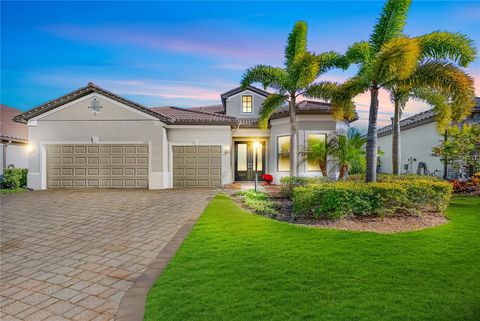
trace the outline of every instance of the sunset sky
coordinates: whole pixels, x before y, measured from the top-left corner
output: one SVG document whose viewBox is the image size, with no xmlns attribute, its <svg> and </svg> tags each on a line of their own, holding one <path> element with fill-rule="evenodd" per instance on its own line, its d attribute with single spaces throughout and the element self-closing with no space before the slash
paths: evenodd
<svg viewBox="0 0 480 321">
<path fill-rule="evenodd" d="M 296 20 L 306 20 L 309 25 L 309 49 L 316 52 L 331 50 L 344 51 L 355 41 L 367 40 L 384 1 L 256 2 L 103 2 L 1 2 L 1 103 L 26 110 L 83 86 L 91 81 L 106 89 L 148 106 L 174 105 L 184 107 L 220 103 L 220 94 L 239 85 L 243 71 L 248 67 L 259 63 L 279 66 L 283 65 L 283 52 L 286 38 Z M 480 42 L 480 1 L 413 1 L 406 28 L 407 35 L 415 36 L 437 30 L 458 31 L 466 34 L 474 40 L 478 49 Z M 369 96 L 363 95 L 355 98 L 360 119 L 355 125 L 360 128 L 365 128 L 368 110 Z M 388 125 L 393 109 L 385 92 L 381 97 L 379 125 Z M 356 72 L 354 66 L 346 71 L 334 70 L 319 79 L 342 81 Z M 478 59 L 466 70 L 475 78 L 476 94 L 480 96 L 480 60 Z M 409 102 L 404 117 L 430 108 L 424 104 Z"/>
</svg>

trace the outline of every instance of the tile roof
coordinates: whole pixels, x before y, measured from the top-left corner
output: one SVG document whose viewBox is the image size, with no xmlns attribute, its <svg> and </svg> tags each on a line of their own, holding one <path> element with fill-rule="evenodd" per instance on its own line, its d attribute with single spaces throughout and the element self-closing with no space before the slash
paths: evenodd
<svg viewBox="0 0 480 321">
<path fill-rule="evenodd" d="M 157 107 L 151 108 L 151 110 L 169 119 L 172 124 L 179 125 L 196 125 L 200 124 L 211 125 L 232 125 L 238 123 L 237 118 L 217 113 L 213 113 L 171 106 L 164 107 Z"/>
<path fill-rule="evenodd" d="M 28 138 L 28 129 L 26 125 L 14 121 L 13 118 L 18 115 L 22 113 L 20 110 L 1 104 L 0 105 L 0 140 L 9 140 L 19 142 L 27 142 Z"/>
<path fill-rule="evenodd" d="M 435 112 L 433 109 L 429 109 L 429 110 L 419 113 L 407 118 L 400 120 L 400 128 L 403 129 L 413 128 L 422 125 L 429 123 L 434 122 Z M 377 135 L 380 137 L 386 136 L 392 133 L 392 126 L 391 124 L 381 128 L 377 130 Z M 480 113 L 480 97 L 475 97 L 475 105 L 473 109 L 473 113 Z"/>
<path fill-rule="evenodd" d="M 258 126 L 258 118 L 253 118 L 249 117 L 251 118 L 238 118 L 240 127 L 245 128 L 257 128 Z"/>
<path fill-rule="evenodd" d="M 192 107 L 190 108 L 191 110 L 208 112 L 211 113 L 224 113 L 223 105 L 219 104 L 217 105 L 198 106 Z"/>
<path fill-rule="evenodd" d="M 297 103 L 297 114 L 332 114 L 332 105 L 329 103 L 317 101 L 309 100 L 304 100 Z M 272 116 L 271 119 L 276 119 L 285 117 L 289 116 L 289 106 L 284 106 L 276 111 Z M 353 121 L 358 119 L 358 114 Z"/>
</svg>

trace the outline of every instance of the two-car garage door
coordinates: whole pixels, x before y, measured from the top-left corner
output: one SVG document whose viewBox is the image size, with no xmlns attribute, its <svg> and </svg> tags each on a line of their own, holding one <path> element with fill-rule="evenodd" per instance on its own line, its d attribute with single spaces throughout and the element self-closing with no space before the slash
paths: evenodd
<svg viewBox="0 0 480 321">
<path fill-rule="evenodd" d="M 47 176 L 48 188 L 72 187 L 135 188 L 148 188 L 148 145 L 129 144 L 121 145 L 102 145 L 47 145 Z"/>
</svg>

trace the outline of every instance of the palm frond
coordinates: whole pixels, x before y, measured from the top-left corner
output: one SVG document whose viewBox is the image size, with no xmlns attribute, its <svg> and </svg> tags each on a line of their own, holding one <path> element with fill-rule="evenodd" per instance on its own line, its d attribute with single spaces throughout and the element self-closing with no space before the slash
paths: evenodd
<svg viewBox="0 0 480 321">
<path fill-rule="evenodd" d="M 259 128 L 264 129 L 268 128 L 268 122 L 270 118 L 273 113 L 284 105 L 288 98 L 286 95 L 276 94 L 270 94 L 263 102 L 259 112 L 259 118 L 258 122 Z"/>
<path fill-rule="evenodd" d="M 306 97 L 311 98 L 322 99 L 320 100 L 330 101 L 334 98 L 338 91 L 339 85 L 334 82 L 323 81 L 323 82 L 314 83 L 307 87 L 303 95 Z"/>
<path fill-rule="evenodd" d="M 457 32 L 437 31 L 417 37 L 419 41 L 422 51 L 422 58 L 433 59 L 443 59 L 441 60 L 449 59 L 459 64 L 460 66 L 465 67 L 475 59 L 477 55 L 477 51 L 472 40 L 467 36 Z"/>
<path fill-rule="evenodd" d="M 442 133 L 449 125 L 452 121 L 452 107 L 449 103 L 447 97 L 439 92 L 429 88 L 425 88 L 417 87 L 412 90 L 411 95 L 413 99 L 422 101 L 427 103 L 432 106 L 435 112 L 435 118 L 437 126 L 437 130 Z"/>
<path fill-rule="evenodd" d="M 377 55 L 373 67 L 373 73 L 374 81 L 382 85 L 386 85 L 390 82 L 396 80 L 402 80 L 407 78 L 415 71 L 420 55 L 420 47 L 417 40 L 404 37 L 394 39 L 383 45 L 380 51 Z"/>
<path fill-rule="evenodd" d="M 279 88 L 283 87 L 286 79 L 287 79 L 287 75 L 285 70 L 281 68 L 274 67 L 266 65 L 257 65 L 246 70 L 242 78 L 241 83 L 242 88 L 246 88 L 250 85 L 256 82 L 261 83 L 265 89 L 269 87 Z"/>
<path fill-rule="evenodd" d="M 287 45 L 285 49 L 285 64 L 287 68 L 293 63 L 296 57 L 303 54 L 307 49 L 307 23 L 303 21 L 297 21 L 288 37 L 287 41 Z"/>
<path fill-rule="evenodd" d="M 369 43 L 365 41 L 361 41 L 355 43 L 348 48 L 345 54 L 345 59 L 346 59 L 348 63 L 358 64 L 363 65 L 368 63 L 372 58 L 371 52 L 371 48 Z"/>
<path fill-rule="evenodd" d="M 337 68 L 347 69 L 349 65 L 345 57 L 341 54 L 337 52 L 333 51 L 327 51 L 329 52 L 324 52 L 317 55 L 317 57 L 319 64 L 319 75 L 324 73 L 330 70 L 330 69 Z"/>
<path fill-rule="evenodd" d="M 288 86 L 289 91 L 294 92 L 300 89 L 307 87 L 311 83 L 318 77 L 319 71 L 320 66 L 316 56 L 310 52 L 306 52 L 296 57 L 293 62 L 287 70 L 288 76 Z"/>
<path fill-rule="evenodd" d="M 372 53 L 375 54 L 379 52 L 384 44 L 402 35 L 404 26 L 406 22 L 407 14 L 412 0 L 388 0 L 386 3 L 370 37 L 370 44 L 372 49 Z"/>
</svg>

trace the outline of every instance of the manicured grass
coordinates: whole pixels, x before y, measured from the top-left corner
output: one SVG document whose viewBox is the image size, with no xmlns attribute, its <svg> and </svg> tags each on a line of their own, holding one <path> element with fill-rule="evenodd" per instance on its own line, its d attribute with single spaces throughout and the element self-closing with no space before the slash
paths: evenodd
<svg viewBox="0 0 480 321">
<path fill-rule="evenodd" d="M 24 192 L 27 190 L 23 188 L 6 189 L 2 188 L 0 190 L 0 195 L 5 195 L 17 193 Z"/>
<path fill-rule="evenodd" d="M 421 231 L 395 234 L 381 234 L 309 228 L 287 224 L 247 213 L 226 196 L 219 195 L 210 204 L 176 255 L 150 292 L 147 301 L 145 320 L 216 320 L 240 321 L 257 320 L 362 320 L 375 321 L 428 320 L 441 321 L 480 320 L 480 198 L 454 198 L 447 212 L 450 222 L 442 226 Z"/>
</svg>

